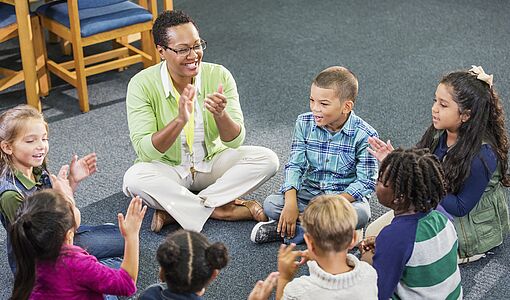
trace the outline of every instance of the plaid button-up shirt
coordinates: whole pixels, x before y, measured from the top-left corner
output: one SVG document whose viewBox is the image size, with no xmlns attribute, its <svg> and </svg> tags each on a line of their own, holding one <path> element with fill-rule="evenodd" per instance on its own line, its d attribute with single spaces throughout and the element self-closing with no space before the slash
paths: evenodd
<svg viewBox="0 0 510 300">
<path fill-rule="evenodd" d="M 378 172 L 378 162 L 367 150 L 368 144 L 367 139 L 371 136 L 378 136 L 377 131 L 359 117 L 352 112 L 341 130 L 334 133 L 316 125 L 312 113 L 309 112 L 298 116 L 295 127 L 289 160 L 285 167 L 285 181 L 279 191 L 283 193 L 292 188 L 299 190 L 305 188 L 314 194 L 324 193 L 333 194 L 346 192 L 358 200 L 374 191 Z"/>
</svg>

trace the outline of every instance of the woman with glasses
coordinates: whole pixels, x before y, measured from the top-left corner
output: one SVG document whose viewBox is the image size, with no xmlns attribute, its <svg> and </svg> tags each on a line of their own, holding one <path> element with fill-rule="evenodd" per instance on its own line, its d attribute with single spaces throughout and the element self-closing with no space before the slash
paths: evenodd
<svg viewBox="0 0 510 300">
<path fill-rule="evenodd" d="M 180 11 L 165 11 L 156 20 L 153 27 L 154 42 L 163 61 L 138 73 L 130 80 L 126 98 L 128 122 L 131 141 L 138 157 L 135 164 L 124 174 L 123 190 L 126 195 L 140 195 L 147 204 L 155 209 L 150 229 L 156 233 L 166 224 L 176 220 L 186 230 L 201 231 L 204 224 L 209 217 L 224 220 L 245 220 L 268 221 L 259 202 L 242 200 L 238 198 L 254 190 L 275 174 L 279 165 L 277 155 L 267 148 L 252 146 L 242 146 L 245 136 L 245 129 L 236 84 L 230 72 L 223 66 L 201 61 L 207 44 L 200 36 L 196 24 L 188 15 Z"/>
</svg>

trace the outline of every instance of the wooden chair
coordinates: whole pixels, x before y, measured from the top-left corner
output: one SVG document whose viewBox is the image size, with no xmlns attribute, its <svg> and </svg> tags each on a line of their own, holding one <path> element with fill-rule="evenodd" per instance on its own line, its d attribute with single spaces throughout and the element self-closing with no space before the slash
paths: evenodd
<svg viewBox="0 0 510 300">
<path fill-rule="evenodd" d="M 40 96 L 44 96 L 48 95 L 50 87 L 50 79 L 49 74 L 46 68 L 46 61 L 47 57 L 43 34 L 41 30 L 40 21 L 36 15 L 32 15 L 31 20 L 32 28 L 31 33 L 33 38 L 35 57 L 35 70 L 39 87 L 36 93 Z M 4 42 L 18 36 L 18 26 L 16 20 L 16 14 L 13 0 L 9 1 L 0 0 L 0 42 Z M 1 67 L 0 68 L 0 91 L 2 91 L 25 80 L 24 70 L 13 70 Z M 41 111 L 41 106 L 39 101 L 36 103 L 29 103 Z M 29 70 L 26 72 L 33 72 Z"/>
<path fill-rule="evenodd" d="M 49 59 L 47 64 L 50 71 L 72 85 L 77 88 L 80 108 L 83 113 L 89 111 L 89 104 L 86 77 L 116 69 L 121 69 L 133 64 L 142 62 L 145 67 L 158 63 L 160 58 L 156 50 L 151 32 L 153 21 L 157 16 L 157 7 L 156 0 L 139 0 L 139 5 L 127 0 L 62 0 L 44 4 L 37 9 L 37 13 L 41 18 L 43 27 L 72 44 L 73 60 L 61 63 Z M 110 40 L 115 40 L 122 45 L 115 49 L 85 57 L 82 49 L 87 46 L 104 42 Z M 130 35 L 141 32 L 141 50 L 129 43 L 118 38 Z"/>
</svg>

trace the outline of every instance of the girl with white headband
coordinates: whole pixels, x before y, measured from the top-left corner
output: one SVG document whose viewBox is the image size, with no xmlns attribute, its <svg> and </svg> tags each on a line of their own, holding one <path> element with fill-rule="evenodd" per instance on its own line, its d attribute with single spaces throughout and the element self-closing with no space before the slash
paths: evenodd
<svg viewBox="0 0 510 300">
<path fill-rule="evenodd" d="M 416 146 L 420 148 L 428 148 L 441 160 L 445 173 L 447 194 L 436 208 L 453 221 L 457 232 L 459 244 L 459 263 L 474 261 L 484 256 L 486 252 L 501 244 L 510 230 L 506 187 L 510 186 L 510 176 L 508 172 L 508 159 L 509 141 L 504 122 L 504 113 L 501 101 L 493 86 L 493 76 L 485 73 L 482 67 L 473 66 L 470 70 L 453 72 L 443 77 L 436 90 L 432 111 L 432 123 Z M 381 162 L 393 149 L 389 139 L 387 143 L 372 137 L 369 142 L 372 147 L 369 151 Z M 367 235 L 377 235 L 381 228 L 389 223 L 393 216 L 388 213 L 371 224 L 367 230 Z"/>
</svg>

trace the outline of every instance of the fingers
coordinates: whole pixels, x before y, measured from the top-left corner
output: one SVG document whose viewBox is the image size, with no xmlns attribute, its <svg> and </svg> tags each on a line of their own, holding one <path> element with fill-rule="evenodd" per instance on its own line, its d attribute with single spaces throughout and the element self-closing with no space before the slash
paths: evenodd
<svg viewBox="0 0 510 300">
<path fill-rule="evenodd" d="M 217 93 L 222 94 L 223 94 L 223 85 L 220 83 L 218 87 Z"/>
<path fill-rule="evenodd" d="M 290 223 L 290 221 L 287 225 L 287 232 L 289 237 L 293 238 L 295 235 L 296 227 L 296 223 Z"/>
<path fill-rule="evenodd" d="M 87 164 L 88 165 L 95 165 L 97 162 L 97 157 L 96 153 L 90 153 L 82 158 Z"/>
<path fill-rule="evenodd" d="M 394 149 L 393 144 L 392 146 L 390 140 L 388 140 L 387 143 L 387 148 L 391 151 L 395 150 Z"/>
<path fill-rule="evenodd" d="M 271 272 L 264 281 L 260 280 L 258 281 L 249 296 L 248 300 L 263 300 L 268 299 L 274 288 L 276 287 L 277 281 L 279 274 L 278 272 Z"/>
<path fill-rule="evenodd" d="M 71 169 L 77 161 L 78 159 L 78 155 L 74 154 L 76 155 L 73 155 L 73 156 L 70 163 Z"/>
<path fill-rule="evenodd" d="M 301 258 L 298 264 L 299 266 L 304 265 L 309 259 L 310 261 L 309 254 L 308 250 L 304 250 L 303 252 L 302 250 L 300 254 Z"/>
<path fill-rule="evenodd" d="M 287 222 L 284 220 L 283 220 L 280 233 L 281 237 L 284 238 L 287 231 Z"/>
<path fill-rule="evenodd" d="M 194 86 L 190 84 L 188 84 L 184 89 L 181 94 L 180 96 L 181 98 L 184 97 L 184 100 L 193 100 L 195 95 L 196 90 Z"/>
<path fill-rule="evenodd" d="M 118 213 L 117 217 L 118 219 L 118 224 L 120 233 L 121 231 L 122 236 L 126 236 L 125 223 L 124 223 L 125 221 L 124 217 L 122 213 Z"/>
<path fill-rule="evenodd" d="M 283 218 L 281 217 L 280 216 L 277 227 L 277 231 L 278 233 L 282 232 L 282 228 L 284 221 L 283 223 Z"/>
<path fill-rule="evenodd" d="M 208 95 L 207 96 L 204 103 L 206 107 L 210 112 L 214 114 L 218 114 L 222 112 L 226 108 L 227 102 L 227 98 L 222 93 L 222 86 L 218 87 L 218 92 Z"/>
<path fill-rule="evenodd" d="M 277 281 L 279 274 L 278 272 L 273 272 L 268 275 L 268 276 L 263 282 L 261 281 L 258 282 L 257 285 L 259 288 L 259 293 L 261 293 L 261 296 L 265 297 L 269 297 L 269 296 L 274 288 L 276 287 Z"/>
<path fill-rule="evenodd" d="M 146 212 L 147 208 L 147 206 L 143 206 L 143 204 L 142 199 L 138 196 L 137 196 L 133 198 L 132 199 L 126 213 L 126 218 L 129 219 L 135 219 L 135 221 L 139 221 L 143 220 L 143 218 Z"/>
<path fill-rule="evenodd" d="M 63 179 L 67 179 L 68 177 L 68 175 L 69 165 L 63 165 L 59 171 L 57 176 L 59 177 L 57 178 Z"/>
</svg>

